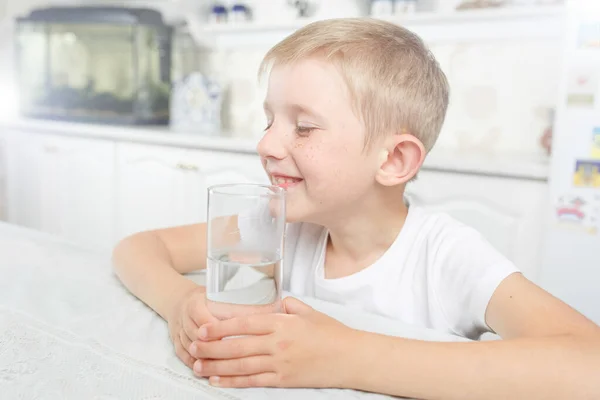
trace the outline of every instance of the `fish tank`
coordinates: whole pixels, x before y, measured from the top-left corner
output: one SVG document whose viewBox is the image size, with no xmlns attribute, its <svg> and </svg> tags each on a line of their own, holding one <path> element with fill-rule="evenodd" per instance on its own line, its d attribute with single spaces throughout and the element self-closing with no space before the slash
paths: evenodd
<svg viewBox="0 0 600 400">
<path fill-rule="evenodd" d="M 23 117 L 117 124 L 168 124 L 171 81 L 171 50 L 172 28 L 163 22 L 162 16 L 157 10 L 143 8 L 99 7 L 50 7 L 33 10 L 29 15 L 16 19 L 16 56 L 20 93 L 20 110 Z"/>
</svg>

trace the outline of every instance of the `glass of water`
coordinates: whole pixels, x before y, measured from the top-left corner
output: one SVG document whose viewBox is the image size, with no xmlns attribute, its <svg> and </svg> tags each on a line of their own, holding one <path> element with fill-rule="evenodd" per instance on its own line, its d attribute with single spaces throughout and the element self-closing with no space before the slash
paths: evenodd
<svg viewBox="0 0 600 400">
<path fill-rule="evenodd" d="M 210 313 L 219 319 L 226 319 L 238 316 L 261 313 L 281 312 L 282 263 L 285 225 L 285 192 L 281 187 L 255 184 L 228 184 L 212 186 L 208 189 L 207 242 L 207 279 L 206 283 L 207 305 Z"/>
</svg>

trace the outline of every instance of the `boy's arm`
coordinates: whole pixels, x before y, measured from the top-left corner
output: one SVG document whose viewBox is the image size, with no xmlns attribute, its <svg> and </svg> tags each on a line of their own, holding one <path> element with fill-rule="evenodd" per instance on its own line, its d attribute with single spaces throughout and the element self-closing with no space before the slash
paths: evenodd
<svg viewBox="0 0 600 400">
<path fill-rule="evenodd" d="M 137 233 L 122 240 L 115 248 L 113 252 L 113 263 L 116 274 L 129 291 L 159 314 L 165 321 L 173 309 L 187 293 L 199 286 L 181 275 L 206 268 L 207 246 L 207 227 L 206 223 L 200 223 Z M 237 243 L 240 239 L 237 216 L 230 216 L 216 219 L 215 223 L 219 224 L 227 232 L 238 232 L 228 238 L 232 244 Z M 273 277 L 272 268 L 261 272 Z"/>
<path fill-rule="evenodd" d="M 360 332 L 349 355 L 352 372 L 346 375 L 347 380 L 343 386 L 364 390 L 425 399 L 567 399 L 600 399 L 600 328 L 563 303 L 528 281 L 520 274 L 513 274 L 504 280 L 496 290 L 489 304 L 486 314 L 487 323 L 506 340 L 468 343 L 439 343 L 409 340 Z"/>
<path fill-rule="evenodd" d="M 171 311 L 184 295 L 199 286 L 185 277 L 181 274 L 206 268 L 206 224 L 196 224 L 191 225 L 137 233 L 122 240 L 115 248 L 113 254 L 113 263 L 116 274 L 123 283 L 133 294 L 166 319 Z"/>
</svg>

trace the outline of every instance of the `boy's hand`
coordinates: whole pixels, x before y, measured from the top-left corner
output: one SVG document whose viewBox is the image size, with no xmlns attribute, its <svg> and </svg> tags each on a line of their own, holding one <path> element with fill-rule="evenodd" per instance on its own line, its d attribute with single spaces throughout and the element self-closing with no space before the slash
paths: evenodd
<svg viewBox="0 0 600 400">
<path fill-rule="evenodd" d="M 189 349 L 192 356 L 198 359 L 194 365 L 194 371 L 197 376 L 210 377 L 210 384 L 222 387 L 341 387 L 345 372 L 345 356 L 352 351 L 352 342 L 356 332 L 337 321 L 315 310 L 296 299 L 288 298 L 284 300 L 285 314 L 264 314 L 242 317 L 206 324 L 200 328 L 200 340 L 193 343 Z M 238 338 L 220 339 L 240 335 L 252 335 Z"/>
<path fill-rule="evenodd" d="M 192 342 L 198 340 L 198 333 L 199 327 L 208 322 L 217 321 L 208 311 L 206 307 L 206 296 L 204 287 L 197 287 L 184 295 L 167 320 L 169 329 L 170 337 L 174 345 L 176 354 L 180 360 L 190 368 L 192 368 L 196 358 L 190 355 L 188 350 Z"/>
</svg>

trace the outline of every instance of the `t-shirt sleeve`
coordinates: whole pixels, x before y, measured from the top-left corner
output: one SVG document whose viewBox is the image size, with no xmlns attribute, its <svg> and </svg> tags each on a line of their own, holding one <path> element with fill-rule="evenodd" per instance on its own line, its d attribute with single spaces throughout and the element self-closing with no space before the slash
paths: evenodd
<svg viewBox="0 0 600 400">
<path fill-rule="evenodd" d="M 457 230 L 440 242 L 432 264 L 433 268 L 434 290 L 435 296 L 451 330 L 459 335 L 473 339 L 477 339 L 484 333 L 493 331 L 486 323 L 485 316 L 488 304 L 495 290 L 506 277 L 518 271 L 517 267 L 497 250 L 477 231 L 466 226 Z"/>
</svg>

